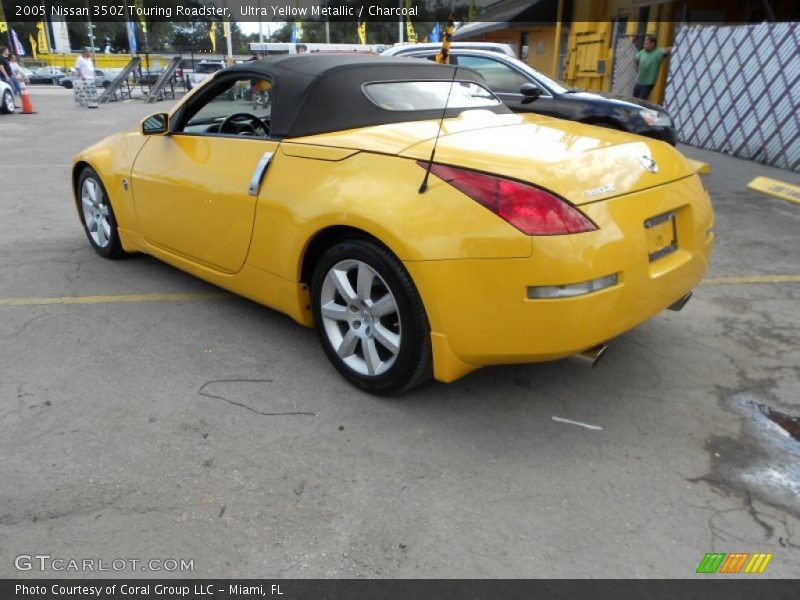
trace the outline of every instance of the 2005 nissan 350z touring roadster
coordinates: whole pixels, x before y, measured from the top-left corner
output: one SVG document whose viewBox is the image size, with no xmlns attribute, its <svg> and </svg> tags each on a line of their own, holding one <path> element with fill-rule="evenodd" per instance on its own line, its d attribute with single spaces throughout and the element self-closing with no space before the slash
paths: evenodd
<svg viewBox="0 0 800 600">
<path fill-rule="evenodd" d="M 432 377 L 448 383 L 481 366 L 551 360 L 577 354 L 596 355 L 604 343 L 668 308 L 680 308 L 706 272 L 713 239 L 713 212 L 708 194 L 686 160 L 667 143 L 624 133 L 536 115 L 513 115 L 485 86 L 481 76 L 471 70 L 410 59 L 326 54 L 281 56 L 222 69 L 167 113 L 148 116 L 138 130 L 117 134 L 80 153 L 74 160 L 73 179 L 77 208 L 92 247 L 106 258 L 142 251 L 208 281 L 284 313 L 303 325 L 316 327 L 322 347 L 335 368 L 355 386 L 375 394 L 397 394 Z"/>
</svg>

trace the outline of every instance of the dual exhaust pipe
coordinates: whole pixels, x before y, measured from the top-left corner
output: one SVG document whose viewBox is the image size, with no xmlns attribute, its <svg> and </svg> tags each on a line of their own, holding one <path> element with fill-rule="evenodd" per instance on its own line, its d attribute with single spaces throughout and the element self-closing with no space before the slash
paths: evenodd
<svg viewBox="0 0 800 600">
<path fill-rule="evenodd" d="M 606 344 L 598 344 L 598 345 L 572 356 L 576 361 L 590 368 L 594 368 L 605 353 L 608 347 Z"/>
<path fill-rule="evenodd" d="M 688 302 L 694 293 L 690 291 L 673 304 L 668 307 L 668 310 L 675 311 L 680 311 Z"/>
<path fill-rule="evenodd" d="M 599 361 L 604 355 L 608 347 L 606 344 L 599 344 L 571 357 L 577 361 L 591 368 L 595 367 Z M 692 296 L 693 292 L 688 292 L 677 301 L 668 307 L 669 310 L 676 311 L 680 311 L 688 302 Z"/>
</svg>

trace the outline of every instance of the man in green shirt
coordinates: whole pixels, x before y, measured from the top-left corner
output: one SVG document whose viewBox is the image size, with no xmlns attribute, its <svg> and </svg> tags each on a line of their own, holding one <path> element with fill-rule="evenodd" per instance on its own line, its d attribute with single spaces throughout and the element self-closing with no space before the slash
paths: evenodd
<svg viewBox="0 0 800 600">
<path fill-rule="evenodd" d="M 656 48 L 656 37 L 653 35 L 647 35 L 645 39 L 643 49 L 638 52 L 636 56 L 635 63 L 637 70 L 637 80 L 633 92 L 633 96 L 642 99 L 647 99 L 652 91 L 658 77 L 659 71 L 664 57 L 670 55 L 671 47 L 661 48 Z"/>
</svg>

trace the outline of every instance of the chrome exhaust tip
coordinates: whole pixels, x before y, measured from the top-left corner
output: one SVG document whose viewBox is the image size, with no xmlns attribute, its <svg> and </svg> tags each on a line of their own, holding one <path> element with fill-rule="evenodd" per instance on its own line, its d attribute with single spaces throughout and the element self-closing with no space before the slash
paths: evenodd
<svg viewBox="0 0 800 600">
<path fill-rule="evenodd" d="M 571 357 L 590 368 L 594 368 L 605 353 L 608 347 L 606 344 L 598 344 L 598 345 L 582 352 L 574 355 Z"/>
<path fill-rule="evenodd" d="M 668 310 L 675 311 L 680 311 L 688 302 L 694 293 L 690 291 L 673 304 L 668 307 Z"/>
</svg>

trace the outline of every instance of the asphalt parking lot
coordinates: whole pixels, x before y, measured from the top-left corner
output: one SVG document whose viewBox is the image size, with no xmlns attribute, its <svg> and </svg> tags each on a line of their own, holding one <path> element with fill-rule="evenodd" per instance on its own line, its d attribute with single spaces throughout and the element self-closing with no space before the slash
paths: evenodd
<svg viewBox="0 0 800 600">
<path fill-rule="evenodd" d="M 800 577 L 800 206 L 747 190 L 747 181 L 761 174 L 798 185 L 799 175 L 685 146 L 686 155 L 708 162 L 713 172 L 703 177 L 715 204 L 717 244 L 708 278 L 681 313 L 664 313 L 616 340 L 594 371 L 572 361 L 484 369 L 450 385 L 432 383 L 397 399 L 377 399 L 354 390 L 330 367 L 313 334 L 277 313 L 225 293 L 143 255 L 110 262 L 93 253 L 79 224 L 70 190 L 70 160 L 75 151 L 172 104 L 135 101 L 88 110 L 75 108 L 68 90 L 36 88 L 31 95 L 38 114 L 0 116 L 0 436 L 0 578 L 75 576 L 90 574 L 16 569 L 15 556 L 41 554 L 64 559 L 193 560 L 193 572 L 128 570 L 93 575 L 193 577 L 523 577 L 692 577 L 706 552 L 773 552 L 765 577 Z"/>
</svg>

